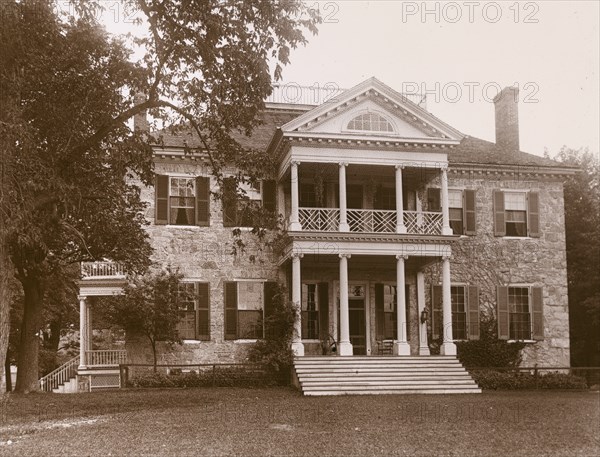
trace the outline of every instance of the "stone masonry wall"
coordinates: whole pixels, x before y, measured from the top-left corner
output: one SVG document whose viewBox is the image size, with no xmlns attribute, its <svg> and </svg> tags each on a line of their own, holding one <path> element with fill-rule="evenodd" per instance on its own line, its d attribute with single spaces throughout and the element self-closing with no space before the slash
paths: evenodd
<svg viewBox="0 0 600 457">
<path fill-rule="evenodd" d="M 449 188 L 476 189 L 476 236 L 463 236 L 452 245 L 451 278 L 453 283 L 468 283 L 479 286 L 481 313 L 496 313 L 496 285 L 525 284 L 543 287 L 544 340 L 528 344 L 523 351 L 523 366 L 569 366 L 569 332 L 564 219 L 563 183 L 555 179 L 522 179 L 492 174 L 485 176 L 475 177 L 449 173 Z M 509 189 L 539 192 L 541 238 L 521 238 L 495 237 L 493 227 L 493 204 L 492 193 L 494 189 Z M 430 307 L 430 285 L 441 283 L 441 263 L 435 263 L 426 269 L 426 302 Z"/>
</svg>

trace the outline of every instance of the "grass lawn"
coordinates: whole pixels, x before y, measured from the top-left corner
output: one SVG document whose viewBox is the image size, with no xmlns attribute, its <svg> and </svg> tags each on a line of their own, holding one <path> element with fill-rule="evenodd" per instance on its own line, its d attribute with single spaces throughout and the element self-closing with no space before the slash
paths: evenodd
<svg viewBox="0 0 600 457">
<path fill-rule="evenodd" d="M 177 456 L 224 455 L 256 456 L 265 455 L 318 456 L 395 455 L 454 456 L 600 456 L 600 396 L 598 392 L 539 391 L 515 392 L 490 392 L 479 395 L 402 395 L 326 397 L 303 397 L 296 391 L 285 388 L 259 389 L 207 388 L 195 389 L 126 390 L 72 395 L 43 394 L 0 397 L 0 456 L 143 455 Z"/>
</svg>

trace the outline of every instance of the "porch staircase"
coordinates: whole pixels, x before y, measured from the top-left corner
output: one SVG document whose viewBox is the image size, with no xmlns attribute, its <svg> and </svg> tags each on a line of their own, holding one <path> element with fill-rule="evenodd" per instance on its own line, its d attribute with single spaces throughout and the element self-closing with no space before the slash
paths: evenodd
<svg viewBox="0 0 600 457">
<path fill-rule="evenodd" d="M 77 355 L 39 380 L 40 390 L 45 392 L 64 393 L 72 393 L 77 392 L 77 370 L 81 356 Z"/>
<path fill-rule="evenodd" d="M 480 389 L 456 357 L 450 356 L 436 356 L 402 357 L 386 356 L 376 357 L 372 356 L 352 357 L 328 356 L 296 357 L 294 361 L 295 382 L 305 396 L 346 395 L 400 394 L 433 394 L 482 393 Z"/>
</svg>

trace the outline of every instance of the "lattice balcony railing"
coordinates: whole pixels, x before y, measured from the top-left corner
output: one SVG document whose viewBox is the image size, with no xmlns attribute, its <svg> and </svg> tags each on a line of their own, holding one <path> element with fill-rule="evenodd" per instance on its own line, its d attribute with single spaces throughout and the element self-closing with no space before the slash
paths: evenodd
<svg viewBox="0 0 600 457">
<path fill-rule="evenodd" d="M 347 217 L 351 232 L 368 233 L 396 233 L 396 210 L 376 210 L 352 209 L 347 211 Z"/>
<path fill-rule="evenodd" d="M 125 278 L 125 271 L 123 266 L 114 262 L 106 261 L 100 261 L 96 262 L 81 262 L 81 273 L 83 279 L 110 278 L 113 277 L 121 278 Z"/>
<path fill-rule="evenodd" d="M 408 211 L 404 211 L 403 215 L 404 223 L 407 229 L 408 234 L 442 235 L 442 225 L 443 221 L 441 212 L 430 212 Z"/>
<path fill-rule="evenodd" d="M 330 232 L 339 230 L 340 210 L 335 208 L 299 208 L 299 221 L 303 231 L 325 231 Z"/>
</svg>

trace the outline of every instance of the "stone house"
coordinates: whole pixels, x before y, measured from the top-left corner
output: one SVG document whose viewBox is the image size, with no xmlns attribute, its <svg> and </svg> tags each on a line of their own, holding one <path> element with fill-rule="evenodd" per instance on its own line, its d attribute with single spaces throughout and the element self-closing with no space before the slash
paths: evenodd
<svg viewBox="0 0 600 457">
<path fill-rule="evenodd" d="M 426 110 L 424 99 L 404 96 L 373 77 L 320 103 L 305 95 L 292 96 L 300 87 L 278 87 L 268 102 L 260 125 L 249 138 L 239 139 L 243 146 L 263 149 L 278 160 L 278 174 L 247 190 L 251 203 L 277 212 L 285 218 L 288 237 L 281 254 L 263 250 L 248 231 L 240 203 L 224 202 L 210 196 L 218 187 L 202 155 L 183 154 L 186 146 L 196 146 L 199 139 L 189 132 L 164 135 L 164 146 L 155 148 L 156 186 L 141 191 L 148 204 L 148 230 L 158 263 L 178 267 L 185 277 L 185 286 L 197 299 L 182 304 L 179 331 L 185 342 L 162 352 L 163 363 L 223 362 L 244 360 L 248 346 L 263 336 L 262 317 L 269 308 L 274 282 L 285 282 L 298 314 L 292 348 L 298 357 L 322 354 L 322 342 L 335 341 L 338 356 L 375 356 L 389 353 L 400 356 L 426 357 L 439 349 L 440 356 L 455 357 L 456 341 L 479 339 L 481 319 L 496 319 L 498 339 L 525 342 L 524 365 L 569 366 L 569 339 L 563 186 L 564 177 L 573 171 L 556 162 L 520 151 L 518 123 L 518 89 L 507 87 L 495 98 L 496 144 L 464 135 Z M 94 273 L 88 265 L 88 273 L 81 283 L 82 336 L 90 319 L 85 297 L 105 293 L 103 287 L 118 288 L 117 278 Z M 128 341 L 127 361 L 148 362 L 151 352 L 140 342 Z M 233 228 L 239 227 L 248 245 L 246 255 L 233 255 Z M 91 368 L 94 364 L 89 359 L 80 363 Z M 82 337 L 82 354 L 89 348 Z"/>
</svg>

